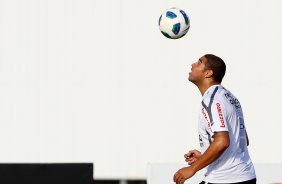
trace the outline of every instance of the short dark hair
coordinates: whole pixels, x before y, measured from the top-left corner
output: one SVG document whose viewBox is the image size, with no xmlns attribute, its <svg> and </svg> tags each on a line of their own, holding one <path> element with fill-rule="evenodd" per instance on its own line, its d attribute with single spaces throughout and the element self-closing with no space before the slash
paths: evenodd
<svg viewBox="0 0 282 184">
<path fill-rule="evenodd" d="M 226 70 L 226 66 L 224 61 L 219 57 L 212 54 L 207 54 L 203 56 L 207 59 L 207 60 L 206 64 L 205 69 L 208 69 L 213 71 L 213 78 L 215 82 L 217 82 L 221 83 L 222 80 L 225 74 Z"/>
</svg>

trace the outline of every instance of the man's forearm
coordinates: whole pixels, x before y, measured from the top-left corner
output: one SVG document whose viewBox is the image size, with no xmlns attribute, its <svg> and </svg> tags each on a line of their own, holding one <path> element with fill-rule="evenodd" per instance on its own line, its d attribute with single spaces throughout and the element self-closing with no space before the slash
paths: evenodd
<svg viewBox="0 0 282 184">
<path fill-rule="evenodd" d="M 214 137 L 214 141 L 210 144 L 209 148 L 205 151 L 199 159 L 191 165 L 192 169 L 196 172 L 207 166 L 213 162 L 228 148 L 229 144 L 229 137 L 228 132 L 218 132 L 220 133 L 216 133 Z"/>
</svg>

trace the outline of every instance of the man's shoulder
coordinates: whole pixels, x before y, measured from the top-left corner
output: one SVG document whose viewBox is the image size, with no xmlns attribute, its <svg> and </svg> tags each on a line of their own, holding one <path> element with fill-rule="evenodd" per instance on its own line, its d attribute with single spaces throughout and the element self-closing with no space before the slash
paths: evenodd
<svg viewBox="0 0 282 184">
<path fill-rule="evenodd" d="M 220 86 L 217 86 L 213 89 L 206 95 L 203 98 L 202 102 L 208 106 L 210 104 L 218 102 L 224 102 L 227 98 L 225 97 L 229 95 L 227 94 L 231 94 L 230 91 L 223 87 L 224 86 L 218 85 Z"/>
<path fill-rule="evenodd" d="M 224 92 L 229 91 L 223 87 L 224 86 L 218 85 L 216 86 L 215 86 L 209 89 L 207 93 L 203 96 L 203 100 L 210 99 L 218 98 L 219 97 L 223 95 L 223 93 L 226 93 Z"/>
</svg>

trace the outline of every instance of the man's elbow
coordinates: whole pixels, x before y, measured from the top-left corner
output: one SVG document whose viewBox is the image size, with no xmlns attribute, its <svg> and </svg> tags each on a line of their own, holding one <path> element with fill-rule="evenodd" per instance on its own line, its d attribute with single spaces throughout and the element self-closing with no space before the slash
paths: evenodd
<svg viewBox="0 0 282 184">
<path fill-rule="evenodd" d="M 227 149 L 229 147 L 230 143 L 229 137 L 227 137 L 225 138 L 220 140 L 220 144 L 219 142 L 221 148 L 223 151 Z"/>
<path fill-rule="evenodd" d="M 216 134 L 215 132 L 214 138 L 214 142 L 216 142 L 218 147 L 221 150 L 219 151 L 223 151 L 229 147 L 230 143 L 230 141 L 228 132 L 217 132 Z"/>
<path fill-rule="evenodd" d="M 226 140 L 222 141 L 222 147 L 224 150 L 228 148 L 230 144 L 229 138 L 228 140 Z"/>
</svg>

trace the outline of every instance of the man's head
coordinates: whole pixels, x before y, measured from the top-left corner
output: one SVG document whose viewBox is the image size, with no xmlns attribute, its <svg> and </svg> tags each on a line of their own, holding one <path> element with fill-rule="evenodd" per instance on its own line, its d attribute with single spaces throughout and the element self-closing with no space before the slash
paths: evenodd
<svg viewBox="0 0 282 184">
<path fill-rule="evenodd" d="M 189 74 L 189 76 L 188 80 L 196 84 L 197 85 L 202 83 L 203 82 L 209 81 L 211 83 L 216 83 L 220 84 L 225 74 L 226 68 L 226 66 L 223 60 L 217 56 L 211 54 L 207 54 L 203 56 L 202 56 L 199 60 L 191 65 L 192 66 L 191 71 Z"/>
</svg>

